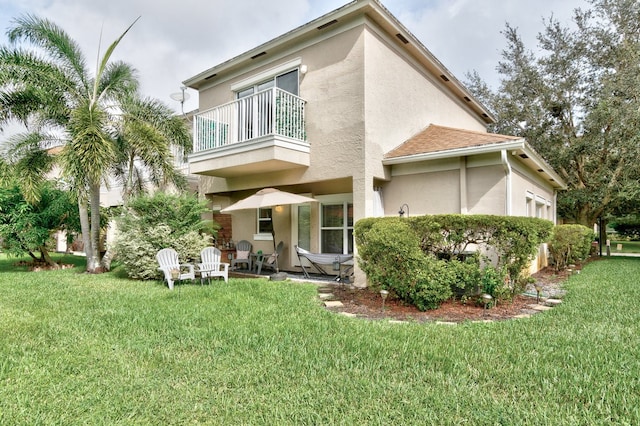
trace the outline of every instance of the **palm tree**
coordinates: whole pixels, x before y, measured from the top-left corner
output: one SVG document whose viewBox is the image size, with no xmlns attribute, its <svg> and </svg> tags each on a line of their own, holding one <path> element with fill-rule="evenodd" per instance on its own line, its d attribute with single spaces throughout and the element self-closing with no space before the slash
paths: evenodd
<svg viewBox="0 0 640 426">
<path fill-rule="evenodd" d="M 32 130 L 14 143 L 21 162 L 20 152 L 33 153 L 50 148 L 51 138 L 59 139 L 63 147 L 56 159 L 62 173 L 77 195 L 82 232 L 87 260 L 87 272 L 100 271 L 100 186 L 105 184 L 110 173 L 123 162 L 118 148 L 126 144 L 136 148 L 131 158 L 151 158 L 152 151 L 157 161 L 144 161 L 157 174 L 171 179 L 172 173 L 165 168 L 171 157 L 168 147 L 170 142 L 189 147 L 186 126 L 181 127 L 163 121 L 168 110 L 157 107 L 153 102 L 141 100 L 137 92 L 138 84 L 134 68 L 123 62 L 109 62 L 113 51 L 135 23 L 137 19 L 111 44 L 103 55 L 98 54 L 97 68 L 93 77 L 79 46 L 63 30 L 51 21 L 27 14 L 15 20 L 7 35 L 13 46 L 0 48 L 0 125 L 11 120 L 19 120 Z M 165 114 L 144 114 L 145 108 L 135 109 L 146 102 Z M 46 178 L 43 168 L 26 171 L 34 175 L 27 182 Z M 16 44 L 22 40 L 35 49 L 24 49 Z"/>
<path fill-rule="evenodd" d="M 123 189 L 123 198 L 125 202 L 133 195 L 145 193 L 150 183 L 156 187 L 163 188 L 172 185 L 183 189 L 186 185 L 186 176 L 176 169 L 172 151 L 189 151 L 192 145 L 190 136 L 183 119 L 175 115 L 171 109 L 157 100 L 128 95 L 119 103 L 122 110 L 117 136 L 115 140 L 117 153 L 115 166 L 112 173 L 118 180 Z"/>
</svg>

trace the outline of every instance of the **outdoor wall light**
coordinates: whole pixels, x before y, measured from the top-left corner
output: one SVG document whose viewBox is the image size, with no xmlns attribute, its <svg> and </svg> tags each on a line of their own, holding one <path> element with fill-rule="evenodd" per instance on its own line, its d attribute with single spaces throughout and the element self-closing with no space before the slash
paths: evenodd
<svg viewBox="0 0 640 426">
<path fill-rule="evenodd" d="M 382 289 L 381 291 L 380 289 L 380 294 L 382 298 L 382 310 L 384 313 L 385 306 L 385 302 L 387 297 L 389 293 L 387 290 Z"/>
<path fill-rule="evenodd" d="M 275 211 L 279 213 L 281 213 L 283 210 L 283 206 L 281 205 L 276 205 L 275 207 Z"/>
<path fill-rule="evenodd" d="M 304 64 L 300 66 L 300 73 L 304 75 L 305 74 L 306 74 L 308 70 L 308 66 Z"/>
<path fill-rule="evenodd" d="M 409 207 L 407 203 L 401 205 L 399 210 L 398 213 L 400 217 L 403 217 L 405 213 L 405 207 L 406 209 L 406 213 L 408 218 L 409 216 Z"/>
</svg>

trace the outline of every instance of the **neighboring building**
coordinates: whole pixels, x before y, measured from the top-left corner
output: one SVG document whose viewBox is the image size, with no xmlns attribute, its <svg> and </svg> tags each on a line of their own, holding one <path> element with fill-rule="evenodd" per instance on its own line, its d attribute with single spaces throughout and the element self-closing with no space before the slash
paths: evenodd
<svg viewBox="0 0 640 426">
<path fill-rule="evenodd" d="M 376 0 L 356 0 L 307 24 L 184 81 L 184 85 L 199 91 L 200 106 L 194 121 L 194 152 L 189 158 L 190 172 L 200 175 L 200 194 L 209 198 L 215 212 L 268 186 L 316 198 L 320 203 L 234 212 L 231 221 L 217 214 L 233 228 L 223 230 L 231 240 L 251 240 L 255 250 L 273 250 L 272 234 L 268 231 L 272 218 L 277 240 L 286 242 L 280 269 L 296 270 L 298 261 L 293 245 L 324 253 L 353 253 L 353 223 L 364 217 L 397 215 L 401 206 L 411 215 L 442 213 L 499 214 L 537 216 L 556 221 L 555 193 L 565 185 L 555 172 L 520 138 L 486 133 L 486 126 L 494 121 L 490 114 L 470 93 L 401 23 Z M 356 269 L 356 284 L 363 284 L 365 279 Z"/>
</svg>

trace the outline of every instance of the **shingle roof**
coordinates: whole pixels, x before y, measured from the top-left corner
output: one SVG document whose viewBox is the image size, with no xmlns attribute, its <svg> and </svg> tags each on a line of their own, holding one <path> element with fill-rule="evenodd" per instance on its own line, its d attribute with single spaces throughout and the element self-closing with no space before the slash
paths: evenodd
<svg viewBox="0 0 640 426">
<path fill-rule="evenodd" d="M 385 156 L 386 159 L 410 156 L 444 151 L 456 149 L 467 148 L 513 141 L 522 139 L 519 137 L 459 129 L 440 126 L 432 124 L 403 143 L 389 152 Z"/>
</svg>

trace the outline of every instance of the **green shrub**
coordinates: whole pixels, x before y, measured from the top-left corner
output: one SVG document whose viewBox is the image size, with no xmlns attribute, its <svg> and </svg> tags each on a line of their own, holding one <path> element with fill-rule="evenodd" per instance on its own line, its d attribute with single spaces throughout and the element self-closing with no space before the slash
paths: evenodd
<svg viewBox="0 0 640 426">
<path fill-rule="evenodd" d="M 433 257 L 426 256 L 419 246 L 417 236 L 413 233 L 404 220 L 396 218 L 387 218 L 382 220 L 367 220 L 359 221 L 356 230 L 356 239 L 360 256 L 359 265 L 366 274 L 372 288 L 378 290 L 383 288 L 389 290 L 392 294 L 422 310 L 432 309 L 451 297 L 451 283 L 455 277 L 453 273 L 447 270 L 445 262 L 437 260 Z"/>
<path fill-rule="evenodd" d="M 406 218 L 367 218 L 356 222 L 355 236 L 359 254 L 359 263 L 374 288 L 385 288 L 394 292 L 397 296 L 421 309 L 432 309 L 455 293 L 461 296 L 476 295 L 483 286 L 491 288 L 486 292 L 498 299 L 508 299 L 527 282 L 521 274 L 537 254 L 539 246 L 549 238 L 553 225 L 550 221 L 534 218 L 481 215 L 437 215 Z M 479 247 L 497 257 L 497 265 L 480 270 Z M 470 250 L 477 253 L 465 260 Z"/>
<path fill-rule="evenodd" d="M 182 263 L 192 263 L 198 261 L 200 251 L 211 243 L 211 237 L 202 231 L 213 228 L 201 220 L 202 213 L 207 210 L 206 205 L 190 195 L 176 196 L 162 193 L 158 193 L 152 196 L 142 196 L 132 200 L 123 210 L 117 221 L 118 234 L 115 243 L 116 256 L 123 266 L 128 276 L 134 279 L 157 279 L 161 277 L 156 258 L 156 253 L 163 248 L 170 247 L 176 250 Z"/>
<path fill-rule="evenodd" d="M 480 282 L 480 272 L 479 255 L 477 254 L 461 261 L 457 259 L 452 260 L 447 263 L 448 268 L 454 275 L 452 289 L 457 296 L 460 297 L 471 296 L 479 293 L 481 289 Z"/>
<path fill-rule="evenodd" d="M 425 257 L 425 263 L 415 272 L 414 281 L 414 292 L 408 301 L 421 310 L 435 309 L 441 304 L 452 297 L 451 285 L 455 282 L 455 274 L 452 268 L 449 268 L 448 262 L 436 259 L 432 257 Z"/>
<path fill-rule="evenodd" d="M 554 228 L 553 233 L 549 242 L 549 251 L 551 255 L 551 260 L 557 270 L 563 269 L 569 264 L 576 263 L 587 258 L 590 252 L 592 244 L 594 240 L 594 232 L 589 228 L 582 225 L 572 224 L 570 225 L 559 225 Z"/>
</svg>

